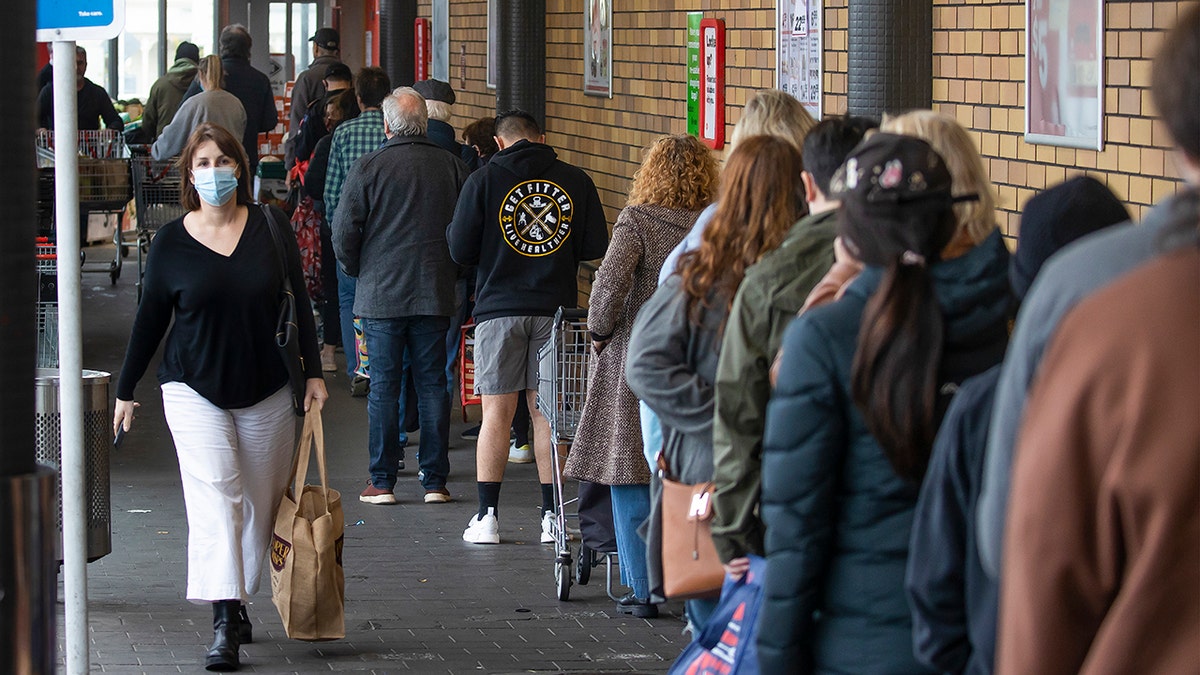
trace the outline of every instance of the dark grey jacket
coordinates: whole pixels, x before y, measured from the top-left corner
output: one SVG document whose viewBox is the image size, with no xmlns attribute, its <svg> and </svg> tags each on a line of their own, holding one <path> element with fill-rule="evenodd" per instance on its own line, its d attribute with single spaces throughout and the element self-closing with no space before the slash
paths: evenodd
<svg viewBox="0 0 1200 675">
<path fill-rule="evenodd" d="M 686 299 L 679 274 L 669 277 L 642 307 L 634 323 L 626 360 L 626 380 L 632 392 L 659 416 L 663 433 L 663 452 L 674 478 L 688 484 L 710 481 L 713 476 L 713 448 L 714 386 L 721 344 L 720 330 L 727 315 L 727 299 L 712 298 L 709 310 L 701 310 L 700 325 L 689 322 Z M 661 596 L 662 577 L 661 554 L 661 517 L 658 494 L 662 487 L 658 475 L 653 475 L 651 484 L 652 510 L 643 535 L 647 543 L 647 571 L 652 593 Z"/>
<path fill-rule="evenodd" d="M 353 311 L 358 316 L 378 319 L 411 316 L 451 316 L 455 310 L 455 281 L 459 270 L 450 257 L 445 232 L 453 214 L 458 195 L 469 173 L 463 162 L 421 135 L 390 138 L 380 149 L 360 157 L 349 171 L 335 215 L 331 221 L 333 242 L 337 258 L 348 275 L 358 278 Z"/>
</svg>

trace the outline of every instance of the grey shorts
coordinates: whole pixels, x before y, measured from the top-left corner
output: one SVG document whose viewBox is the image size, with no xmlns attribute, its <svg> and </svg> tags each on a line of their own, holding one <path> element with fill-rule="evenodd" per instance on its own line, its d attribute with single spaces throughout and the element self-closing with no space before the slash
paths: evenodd
<svg viewBox="0 0 1200 675">
<path fill-rule="evenodd" d="M 538 389 L 538 350 L 552 335 L 553 317 L 533 316 L 514 316 L 486 320 L 476 325 L 474 353 L 475 370 L 474 391 L 476 395 L 496 395 Z"/>
</svg>

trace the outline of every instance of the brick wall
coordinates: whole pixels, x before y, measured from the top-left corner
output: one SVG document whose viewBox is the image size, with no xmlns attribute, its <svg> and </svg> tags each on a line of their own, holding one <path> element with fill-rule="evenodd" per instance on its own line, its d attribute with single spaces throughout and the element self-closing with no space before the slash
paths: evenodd
<svg viewBox="0 0 1200 675">
<path fill-rule="evenodd" d="M 1108 183 L 1138 217 L 1148 205 L 1177 190 L 1178 183 L 1163 129 L 1154 120 L 1148 93 L 1150 61 L 1162 36 L 1186 1 L 1106 2 L 1106 29 L 1104 150 L 1099 152 L 1024 143 L 1024 1 L 1014 0 L 934 0 L 934 106 L 952 115 L 971 131 L 991 172 L 999 203 L 998 219 L 1007 234 L 1015 235 L 1020 208 L 1036 191 L 1076 173 L 1087 172 Z M 686 11 L 700 11 L 726 22 L 727 40 L 726 99 L 727 139 L 747 98 L 756 90 L 774 86 L 774 3 L 746 0 L 659 0 L 652 2 L 615 1 L 612 99 L 585 96 L 582 91 L 584 3 L 580 0 L 547 0 L 547 138 L 565 160 L 586 168 L 595 179 L 611 222 L 621 207 L 642 151 L 657 135 L 685 131 L 685 67 Z M 485 88 L 486 2 L 482 0 L 452 1 L 450 7 L 451 81 L 459 96 L 454 125 L 458 130 L 477 116 L 494 114 L 494 91 Z M 836 113 L 846 110 L 848 0 L 825 1 L 825 112 Z M 428 0 L 421 1 L 420 16 L 430 16 Z"/>
</svg>

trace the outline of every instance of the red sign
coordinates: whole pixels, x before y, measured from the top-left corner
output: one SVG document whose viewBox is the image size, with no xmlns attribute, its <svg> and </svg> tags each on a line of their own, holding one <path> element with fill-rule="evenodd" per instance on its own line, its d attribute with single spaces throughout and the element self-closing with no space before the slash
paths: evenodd
<svg viewBox="0 0 1200 675">
<path fill-rule="evenodd" d="M 724 147 L 725 124 L 725 77 L 724 73 L 725 59 L 725 25 L 723 20 L 709 18 L 701 20 L 700 29 L 700 88 L 700 110 L 699 123 L 700 139 L 713 149 L 720 149 Z"/>
<path fill-rule="evenodd" d="M 430 40 L 431 32 L 431 25 L 429 19 L 417 18 L 414 23 L 414 62 L 415 66 L 414 81 L 420 81 L 429 79 L 429 67 L 431 52 Z"/>
</svg>

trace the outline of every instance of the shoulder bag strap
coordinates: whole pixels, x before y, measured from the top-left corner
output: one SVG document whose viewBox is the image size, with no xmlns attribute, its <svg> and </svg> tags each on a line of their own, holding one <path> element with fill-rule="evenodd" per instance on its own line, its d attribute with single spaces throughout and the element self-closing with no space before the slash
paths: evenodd
<svg viewBox="0 0 1200 675">
<path fill-rule="evenodd" d="M 260 204 L 267 226 L 272 238 L 277 258 L 279 262 L 281 274 L 285 290 L 290 290 L 290 281 L 288 277 L 284 244 L 272 213 L 269 206 L 265 204 Z"/>
</svg>

